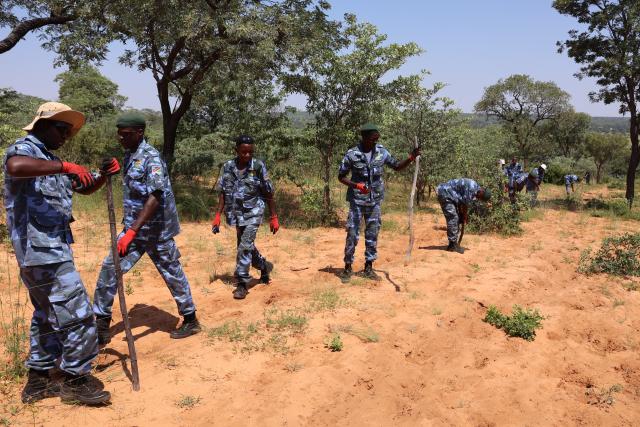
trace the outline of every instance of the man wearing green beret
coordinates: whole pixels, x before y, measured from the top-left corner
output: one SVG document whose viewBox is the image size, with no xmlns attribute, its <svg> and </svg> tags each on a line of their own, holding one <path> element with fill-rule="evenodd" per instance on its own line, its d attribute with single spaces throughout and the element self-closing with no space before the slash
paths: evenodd
<svg viewBox="0 0 640 427">
<path fill-rule="evenodd" d="M 138 113 L 130 112 L 121 115 L 117 120 L 118 138 L 125 151 L 123 182 L 124 186 L 123 197 L 123 219 L 124 229 L 118 238 L 117 248 L 120 256 L 120 267 L 123 273 L 129 271 L 146 252 L 164 279 L 177 305 L 179 313 L 184 319 L 182 325 L 169 335 L 175 339 L 184 338 L 199 332 L 201 328 L 196 318 L 195 307 L 188 282 L 179 260 L 180 254 L 174 239 L 180 230 L 175 200 L 166 166 L 159 153 L 154 147 L 147 143 L 144 137 L 145 125 L 145 118 Z M 115 271 L 112 256 L 108 255 L 105 259 L 96 286 L 94 301 L 94 311 L 97 317 L 98 339 L 100 346 L 110 342 L 109 325 L 111 320 L 112 306 L 117 289 Z"/>
<path fill-rule="evenodd" d="M 343 282 L 348 282 L 353 272 L 352 267 L 356 247 L 359 239 L 360 225 L 363 217 L 365 222 L 365 266 L 363 274 L 367 278 L 378 279 L 372 265 L 377 256 L 377 242 L 378 234 L 381 224 L 381 203 L 384 197 L 384 187 L 383 174 L 385 164 L 397 171 L 404 169 L 421 154 L 419 148 L 415 148 L 407 159 L 400 162 L 393 157 L 386 148 L 376 142 L 380 137 L 378 126 L 372 123 L 366 123 L 360 127 L 361 142 L 356 146 L 348 150 L 341 163 L 338 174 L 339 181 L 348 187 L 346 198 L 350 205 L 347 221 L 347 232 L 344 261 L 346 266 L 340 276 Z M 351 176 L 347 178 L 349 172 Z"/>
</svg>

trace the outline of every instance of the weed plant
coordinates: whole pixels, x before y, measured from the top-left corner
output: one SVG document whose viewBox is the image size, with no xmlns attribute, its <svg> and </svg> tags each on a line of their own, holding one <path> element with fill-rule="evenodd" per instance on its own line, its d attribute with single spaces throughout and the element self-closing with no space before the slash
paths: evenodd
<svg viewBox="0 0 640 427">
<path fill-rule="evenodd" d="M 590 249 L 583 251 L 579 262 L 578 271 L 585 274 L 600 273 L 605 273 L 622 276 L 640 276 L 640 233 L 633 234 L 627 233 L 621 236 L 604 238 L 601 247 L 592 258 Z"/>
<path fill-rule="evenodd" d="M 484 321 L 500 329 L 503 329 L 507 335 L 514 337 L 520 337 L 528 341 L 533 341 L 535 338 L 535 330 L 542 327 L 541 321 L 545 319 L 537 310 L 523 309 L 517 305 L 513 306 L 512 316 L 506 315 L 500 312 L 495 306 L 491 305 L 488 309 Z"/>
<path fill-rule="evenodd" d="M 329 350 L 333 352 L 337 352 L 342 351 L 344 345 L 340 335 L 336 333 L 335 333 L 328 337 L 325 341 L 325 347 L 329 349 Z"/>
</svg>

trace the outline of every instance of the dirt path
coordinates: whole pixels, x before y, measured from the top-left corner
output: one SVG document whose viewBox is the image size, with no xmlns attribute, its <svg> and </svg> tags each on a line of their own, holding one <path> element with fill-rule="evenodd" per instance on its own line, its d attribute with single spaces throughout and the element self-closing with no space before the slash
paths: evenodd
<svg viewBox="0 0 640 427">
<path fill-rule="evenodd" d="M 147 260 L 124 278 L 133 291 L 128 297 L 140 363 L 142 391 L 133 393 L 120 361 L 127 349 L 120 321 L 116 318 L 116 335 L 107 352 L 101 355 L 97 375 L 113 393 L 113 405 L 96 409 L 63 405 L 56 399 L 46 399 L 30 411 L 17 404 L 20 385 L 5 386 L 0 416 L 15 424 L 56 425 L 460 425 L 640 425 L 640 292 L 627 292 L 622 285 L 631 279 L 586 277 L 575 272 L 581 250 L 616 232 L 637 230 L 636 222 L 621 222 L 550 209 L 540 218 L 524 224 L 524 236 L 512 238 L 465 236 L 466 253 L 462 256 L 440 250 L 446 242 L 441 215 L 421 214 L 416 217 L 416 250 L 409 266 L 402 262 L 408 236 L 397 231 L 382 231 L 376 267 L 385 278 L 377 283 L 354 278 L 351 285 L 342 285 L 335 274 L 341 266 L 344 232 L 338 229 L 283 230 L 275 237 L 261 231 L 257 243 L 262 253 L 277 264 L 272 285 L 254 287 L 245 301 L 234 301 L 225 277 L 232 274 L 235 257 L 233 229 L 224 228 L 219 236 L 210 235 L 208 224 L 186 224 L 177 240 L 202 323 L 221 338 L 204 333 L 178 342 L 167 336 L 178 320 L 174 302 L 153 265 Z M 84 218 L 74 225 L 76 232 L 76 263 L 91 293 L 107 246 L 107 228 Z M 511 338 L 482 320 L 490 303 L 509 313 L 513 304 L 535 308 L 547 317 L 534 342 Z M 339 333 L 345 346 L 341 352 L 330 352 L 324 344 L 334 331 Z M 403 215 L 386 215 L 383 220 L 392 226 L 406 222 Z M 615 386 L 611 393 L 615 400 L 610 406 L 601 390 Z M 363 268 L 361 243 L 355 268 Z M 302 332 L 295 331 L 307 319 Z"/>
</svg>

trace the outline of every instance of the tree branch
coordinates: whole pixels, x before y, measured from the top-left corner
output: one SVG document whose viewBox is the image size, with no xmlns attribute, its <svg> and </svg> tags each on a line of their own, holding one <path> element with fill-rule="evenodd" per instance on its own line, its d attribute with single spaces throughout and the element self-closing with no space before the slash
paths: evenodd
<svg viewBox="0 0 640 427">
<path fill-rule="evenodd" d="M 36 18 L 20 22 L 13 29 L 3 40 L 0 40 L 0 54 L 7 52 L 15 46 L 25 35 L 31 31 L 36 30 L 49 25 L 60 25 L 72 21 L 77 18 L 77 15 L 73 14 L 71 15 L 55 15 L 43 18 Z"/>
</svg>

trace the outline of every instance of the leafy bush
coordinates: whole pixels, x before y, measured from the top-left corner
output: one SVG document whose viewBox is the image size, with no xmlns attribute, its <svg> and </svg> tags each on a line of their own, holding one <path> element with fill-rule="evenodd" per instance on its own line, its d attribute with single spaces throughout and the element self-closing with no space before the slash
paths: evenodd
<svg viewBox="0 0 640 427">
<path fill-rule="evenodd" d="M 586 274 L 597 273 L 605 273 L 624 276 L 640 276 L 640 233 L 633 234 L 627 233 L 621 236 L 604 238 L 601 248 L 600 248 L 592 258 L 590 249 L 586 250 L 582 255 L 579 264 L 578 271 Z"/>
<path fill-rule="evenodd" d="M 329 350 L 333 352 L 337 352 L 342 351 L 343 347 L 343 342 L 340 335 L 336 333 L 334 333 L 331 337 L 325 340 L 325 347 L 329 349 Z"/>
<path fill-rule="evenodd" d="M 589 200 L 585 205 L 586 209 L 591 209 L 591 215 L 595 217 L 616 217 L 635 220 L 640 220 L 640 211 L 631 209 L 629 208 L 627 200 L 620 198 L 608 200 L 598 198 Z"/>
<path fill-rule="evenodd" d="M 484 321 L 500 329 L 503 329 L 507 335 L 514 337 L 519 337 L 532 342 L 535 338 L 535 330 L 542 327 L 541 321 L 545 319 L 537 310 L 523 309 L 517 305 L 513 305 L 513 311 L 511 317 L 500 312 L 495 306 L 491 305 L 488 309 Z"/>
<path fill-rule="evenodd" d="M 474 203 L 469 210 L 469 218 L 468 231 L 472 233 L 484 234 L 485 233 L 498 233 L 505 236 L 510 236 L 522 234 L 521 221 L 521 212 L 529 209 L 527 201 L 528 196 L 520 194 L 517 195 L 516 202 L 512 204 L 505 195 L 502 187 L 498 185 L 488 185 L 492 193 L 492 198 L 490 203 Z"/>
</svg>

